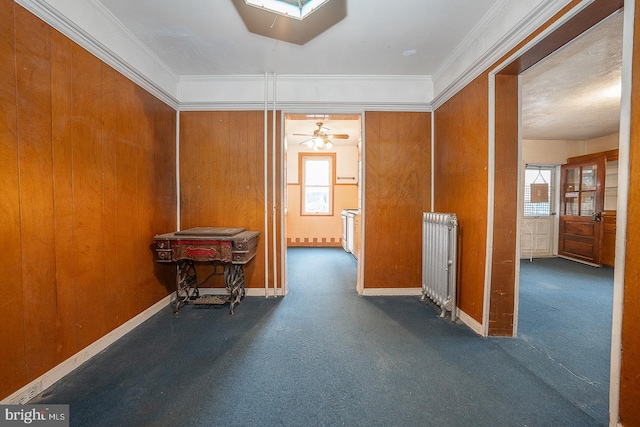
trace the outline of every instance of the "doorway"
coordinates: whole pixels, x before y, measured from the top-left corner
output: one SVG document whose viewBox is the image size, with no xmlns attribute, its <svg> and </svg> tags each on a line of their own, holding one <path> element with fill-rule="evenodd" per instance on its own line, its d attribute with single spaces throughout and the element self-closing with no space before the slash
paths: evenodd
<svg viewBox="0 0 640 427">
<path fill-rule="evenodd" d="M 554 253 L 554 240 L 556 225 L 554 220 L 556 215 L 555 202 L 556 187 L 555 182 L 556 166 L 532 165 L 526 164 L 524 172 L 523 218 L 521 230 L 521 258 L 527 258 L 531 260 L 535 257 L 551 257 Z"/>
<path fill-rule="evenodd" d="M 285 193 L 284 213 L 285 217 L 284 236 L 286 247 L 314 248 L 323 247 L 344 250 L 358 260 L 360 235 L 357 222 L 361 211 L 361 174 L 362 118 L 360 114 L 302 113 L 284 113 L 284 140 L 285 164 L 284 171 Z M 348 212 L 356 219 L 349 222 L 352 227 L 349 234 L 345 228 L 347 224 L 343 219 L 343 213 Z M 344 239 L 347 234 L 353 237 L 348 246 Z"/>
<path fill-rule="evenodd" d="M 514 334 L 527 345 L 539 349 L 558 371 L 557 375 L 549 380 L 558 391 L 577 405 L 587 408 L 598 421 L 607 423 L 609 410 L 608 404 L 614 279 L 612 268 L 596 268 L 601 262 L 601 246 L 605 195 L 605 160 L 597 153 L 617 150 L 619 142 L 620 116 L 620 89 L 623 13 L 617 12 L 596 25 L 552 55 L 520 74 L 522 136 L 521 140 L 524 183 L 520 188 L 521 200 L 521 258 L 526 259 L 520 266 L 516 289 L 517 302 Z M 561 68 L 571 69 L 570 61 L 578 61 L 578 68 L 584 68 L 586 59 L 597 60 L 601 61 L 585 69 L 593 73 L 586 78 L 590 82 L 602 82 L 597 92 L 592 89 L 584 99 L 588 112 L 578 110 L 576 114 L 591 118 L 581 124 L 563 115 L 571 106 L 562 99 L 535 90 L 536 86 L 550 92 L 567 78 Z M 541 259 L 533 253 L 534 243 L 526 246 L 525 233 L 536 234 L 529 231 L 531 195 L 549 183 L 548 193 L 537 202 L 545 215 L 549 201 L 549 214 L 559 213 L 557 219 L 548 222 L 554 226 L 551 254 L 573 259 Z M 535 129 L 542 121 L 537 107 L 543 103 L 548 111 L 564 110 L 548 121 L 541 131 Z M 574 67 L 567 86 L 580 85 L 576 80 L 579 75 Z M 549 176 L 534 176 L 536 168 L 545 169 L 544 164 L 548 165 Z M 559 184 L 557 193 L 552 190 L 554 176 Z M 598 107 L 605 107 L 609 112 L 597 113 Z M 571 388 L 565 385 L 573 381 L 577 382 Z M 607 113 L 609 120 L 601 120 Z M 609 97 L 615 99 L 609 106 Z M 590 323 L 597 318 L 597 324 Z"/>
</svg>

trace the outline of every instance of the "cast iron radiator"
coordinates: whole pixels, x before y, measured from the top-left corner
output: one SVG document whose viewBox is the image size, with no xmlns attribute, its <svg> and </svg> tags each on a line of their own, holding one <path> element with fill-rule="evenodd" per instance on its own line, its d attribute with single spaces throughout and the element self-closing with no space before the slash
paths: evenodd
<svg viewBox="0 0 640 427">
<path fill-rule="evenodd" d="M 422 251 L 422 300 L 429 298 L 442 309 L 440 317 L 445 317 L 447 311 L 451 312 L 451 322 L 455 321 L 456 315 L 457 254 L 457 231 L 458 225 L 456 215 L 447 213 L 425 213 L 423 214 Z"/>
</svg>

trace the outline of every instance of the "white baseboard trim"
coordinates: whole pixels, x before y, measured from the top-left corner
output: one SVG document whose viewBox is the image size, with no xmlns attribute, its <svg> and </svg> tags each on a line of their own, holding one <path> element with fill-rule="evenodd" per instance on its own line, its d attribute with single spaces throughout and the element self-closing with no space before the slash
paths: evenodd
<svg viewBox="0 0 640 427">
<path fill-rule="evenodd" d="M 418 288 L 364 288 L 361 293 L 361 295 L 366 296 L 422 296 L 422 287 Z"/>
<path fill-rule="evenodd" d="M 0 401 L 1 404 L 25 404 L 59 380 L 71 372 L 147 320 L 155 314 L 169 305 L 171 299 L 172 293 L 161 300 L 88 346 L 31 382 L 12 394 Z"/>
<path fill-rule="evenodd" d="M 457 311 L 457 317 L 466 325 L 473 331 L 477 333 L 478 335 L 485 336 L 484 331 L 483 325 L 474 319 L 466 313 L 458 308 Z"/>
</svg>

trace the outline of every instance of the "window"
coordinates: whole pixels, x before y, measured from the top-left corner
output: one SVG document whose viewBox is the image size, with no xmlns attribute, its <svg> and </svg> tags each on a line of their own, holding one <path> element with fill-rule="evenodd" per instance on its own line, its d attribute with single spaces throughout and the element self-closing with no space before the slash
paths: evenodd
<svg viewBox="0 0 640 427">
<path fill-rule="evenodd" d="M 524 206 L 524 216 L 550 216 L 552 207 L 552 168 L 547 167 L 527 166 L 525 170 Z M 541 188 L 545 188 L 542 184 L 546 184 L 546 198 L 537 193 L 532 202 L 532 183 L 537 192 Z M 542 199 L 543 201 L 538 201 Z"/>
<path fill-rule="evenodd" d="M 334 174 L 335 154 L 329 154 L 317 155 L 311 154 L 301 155 L 301 189 L 302 193 L 301 198 L 302 215 L 333 215 L 333 190 Z"/>
</svg>

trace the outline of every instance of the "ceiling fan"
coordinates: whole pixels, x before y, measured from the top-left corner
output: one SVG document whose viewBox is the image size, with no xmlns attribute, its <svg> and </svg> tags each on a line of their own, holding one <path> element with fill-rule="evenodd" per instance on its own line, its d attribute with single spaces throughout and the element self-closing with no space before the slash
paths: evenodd
<svg viewBox="0 0 640 427">
<path fill-rule="evenodd" d="M 323 126 L 323 122 L 317 122 L 318 129 L 314 130 L 313 134 L 306 134 L 294 133 L 293 136 L 306 136 L 311 137 L 299 144 L 304 144 L 316 151 L 327 150 L 331 149 L 334 144 L 330 139 L 348 139 L 350 135 L 346 134 L 331 134 L 327 133 L 330 129 Z"/>
</svg>

